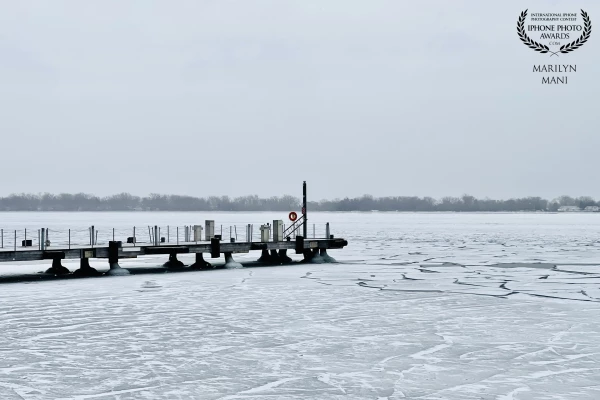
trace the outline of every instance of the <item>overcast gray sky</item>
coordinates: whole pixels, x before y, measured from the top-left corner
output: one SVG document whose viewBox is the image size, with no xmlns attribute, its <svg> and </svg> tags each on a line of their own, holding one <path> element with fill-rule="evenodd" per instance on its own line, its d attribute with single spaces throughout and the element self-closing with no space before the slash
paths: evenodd
<svg viewBox="0 0 600 400">
<path fill-rule="evenodd" d="M 126 191 L 143 196 L 152 192 L 197 195 L 301 195 L 301 181 L 307 179 L 312 199 L 363 195 L 471 195 L 504 198 L 515 196 L 600 195 L 597 173 L 600 169 L 598 117 L 600 31 L 592 33 L 589 42 L 571 54 L 554 57 L 538 54 L 521 43 L 516 32 L 517 17 L 526 7 L 532 12 L 577 12 L 583 7 L 597 27 L 600 22 L 600 4 L 595 0 L 531 1 L 391 0 L 254 0 L 166 1 L 80 0 L 26 1 L 0 0 L 0 120 L 2 168 L 0 196 L 15 192 L 85 192 L 103 195 Z M 542 74 L 532 73 L 533 64 L 577 64 L 566 85 L 541 85 Z"/>
</svg>

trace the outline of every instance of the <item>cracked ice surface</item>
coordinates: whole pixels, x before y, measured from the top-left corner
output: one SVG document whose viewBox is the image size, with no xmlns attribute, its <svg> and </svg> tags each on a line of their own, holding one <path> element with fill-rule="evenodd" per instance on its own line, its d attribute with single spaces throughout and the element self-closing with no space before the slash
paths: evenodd
<svg viewBox="0 0 600 400">
<path fill-rule="evenodd" d="M 0 399 L 290 399 L 294 398 L 321 399 L 600 399 L 600 275 L 594 262 L 600 261 L 600 246 L 595 242 L 600 226 L 599 216 L 528 215 L 313 214 L 314 219 L 330 220 L 335 236 L 349 238 L 349 248 L 331 253 L 341 264 L 300 265 L 152 275 L 153 287 L 145 285 L 148 275 L 0 285 Z M 252 260 L 258 253 L 236 257 L 236 261 Z M 134 261 L 161 264 L 160 257 Z"/>
</svg>

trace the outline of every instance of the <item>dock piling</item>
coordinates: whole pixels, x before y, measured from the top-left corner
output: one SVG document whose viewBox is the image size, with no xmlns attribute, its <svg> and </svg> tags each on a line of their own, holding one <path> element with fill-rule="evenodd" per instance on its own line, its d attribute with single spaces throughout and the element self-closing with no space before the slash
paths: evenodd
<svg viewBox="0 0 600 400">
<path fill-rule="evenodd" d="M 52 260 L 52 266 L 46 272 L 46 274 L 59 275 L 65 275 L 70 273 L 70 272 L 66 267 L 62 266 L 61 261 L 64 257 L 64 253 L 58 253 L 53 255 Z"/>
<path fill-rule="evenodd" d="M 270 255 L 271 263 L 274 264 L 278 265 L 281 264 L 281 259 L 280 261 L 279 255 L 276 249 L 271 249 L 270 251 Z"/>
<path fill-rule="evenodd" d="M 219 258 L 220 256 L 220 240 L 214 237 L 210 239 L 211 245 L 211 258 Z"/>
<path fill-rule="evenodd" d="M 238 269 L 243 268 L 243 265 L 238 262 L 235 261 L 232 256 L 232 253 L 228 252 L 225 253 L 225 268 L 230 269 Z"/>
<path fill-rule="evenodd" d="M 327 254 L 327 249 L 323 248 L 322 247 L 319 251 L 321 257 L 325 263 L 337 263 L 337 261 L 332 257 Z"/>
<path fill-rule="evenodd" d="M 74 271 L 72 275 L 79 276 L 91 277 L 94 276 L 99 276 L 102 274 L 96 270 L 97 269 L 91 267 L 89 263 L 89 258 L 85 257 L 81 257 L 80 262 L 80 268 Z"/>
<path fill-rule="evenodd" d="M 193 269 L 208 269 L 212 267 L 212 265 L 206 261 L 205 261 L 203 257 L 203 253 L 195 253 L 195 262 L 188 268 Z"/>
<path fill-rule="evenodd" d="M 271 257 L 268 250 L 266 249 L 262 249 L 261 251 L 261 255 L 257 261 L 263 263 L 270 263 L 271 261 Z"/>
<path fill-rule="evenodd" d="M 117 276 L 130 275 L 128 270 L 120 267 L 118 263 L 118 254 L 121 243 L 117 241 L 110 241 L 108 248 L 108 260 L 110 269 L 104 274 L 111 276 Z"/>
<path fill-rule="evenodd" d="M 184 263 L 177 259 L 177 255 L 176 253 L 172 253 L 170 254 L 169 255 L 169 260 L 162 266 L 169 268 L 181 268 L 185 266 Z"/>
<path fill-rule="evenodd" d="M 283 264 L 291 263 L 293 260 L 288 256 L 287 255 L 287 249 L 280 249 L 278 254 L 280 262 Z"/>
</svg>

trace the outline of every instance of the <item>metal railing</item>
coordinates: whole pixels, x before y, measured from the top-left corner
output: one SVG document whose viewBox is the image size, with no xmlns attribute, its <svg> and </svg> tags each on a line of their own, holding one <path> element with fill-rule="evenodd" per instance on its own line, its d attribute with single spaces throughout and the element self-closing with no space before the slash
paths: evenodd
<svg viewBox="0 0 600 400">
<path fill-rule="evenodd" d="M 0 229 L 0 251 L 35 249 L 39 250 L 106 247 L 110 241 L 122 241 L 124 245 L 134 246 L 139 244 L 156 246 L 189 244 L 207 241 L 204 229 L 199 225 L 195 225 L 172 226 L 149 225 L 145 226 L 121 227 L 98 226 L 94 225 L 86 228 L 66 229 L 43 228 L 35 229 Z M 255 229 L 254 224 L 232 225 L 216 225 L 214 235 L 221 235 L 221 240 L 239 242 L 260 242 L 265 240 L 260 229 Z M 283 240 L 294 239 L 301 234 L 300 228 L 306 223 L 302 215 L 298 220 L 288 226 L 283 225 Z M 309 238 L 330 238 L 329 223 L 324 224 L 313 224 L 307 228 Z M 273 227 L 269 226 L 268 240 L 273 241 Z"/>
</svg>

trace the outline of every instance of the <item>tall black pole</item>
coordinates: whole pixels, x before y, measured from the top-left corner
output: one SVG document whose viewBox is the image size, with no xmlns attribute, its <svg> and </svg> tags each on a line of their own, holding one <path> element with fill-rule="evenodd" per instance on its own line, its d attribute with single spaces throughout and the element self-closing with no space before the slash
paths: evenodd
<svg viewBox="0 0 600 400">
<path fill-rule="evenodd" d="M 304 181 L 303 184 L 303 207 L 302 211 L 304 216 L 303 227 L 303 234 L 304 238 L 307 238 L 308 229 L 307 220 L 307 194 L 306 181 Z"/>
</svg>

